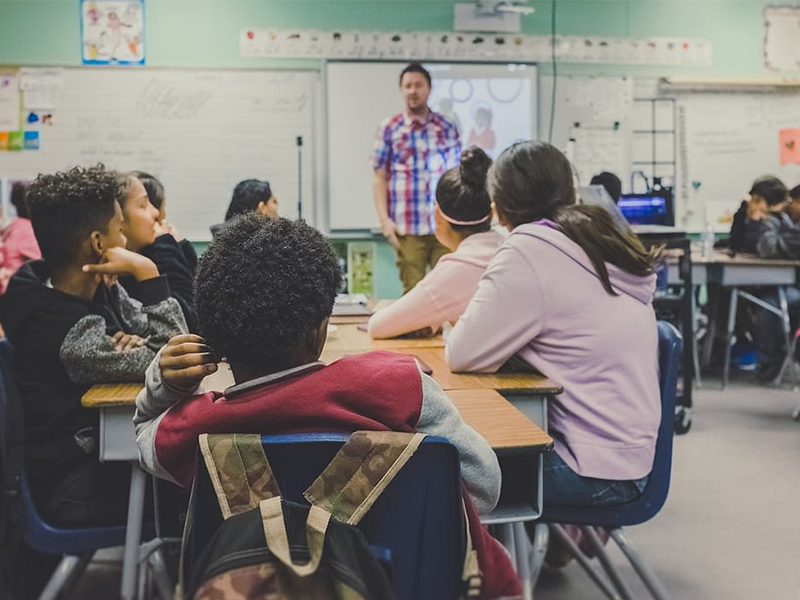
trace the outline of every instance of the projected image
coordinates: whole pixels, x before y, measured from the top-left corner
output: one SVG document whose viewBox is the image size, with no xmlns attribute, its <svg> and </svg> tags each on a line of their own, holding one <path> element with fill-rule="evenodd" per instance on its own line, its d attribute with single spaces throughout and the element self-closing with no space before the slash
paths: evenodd
<svg viewBox="0 0 800 600">
<path fill-rule="evenodd" d="M 533 130 L 532 117 L 532 92 L 531 79 L 526 76 L 519 77 L 451 79 L 439 76 L 434 79 L 429 104 L 432 109 L 446 116 L 459 127 L 463 148 L 473 145 L 480 147 L 494 159 L 508 146 L 518 141 L 529 139 Z"/>
</svg>

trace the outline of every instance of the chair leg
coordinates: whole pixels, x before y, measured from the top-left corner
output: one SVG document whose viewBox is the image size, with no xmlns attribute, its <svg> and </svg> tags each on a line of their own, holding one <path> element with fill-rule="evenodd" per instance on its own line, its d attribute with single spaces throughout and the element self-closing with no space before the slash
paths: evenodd
<svg viewBox="0 0 800 600">
<path fill-rule="evenodd" d="M 68 555 L 63 557 L 47 584 L 39 596 L 39 600 L 56 600 L 65 586 L 70 580 L 74 572 L 81 563 L 81 557 L 73 555 Z"/>
<path fill-rule="evenodd" d="M 795 421 L 800 419 L 800 401 L 796 406 L 794 410 L 793 409 L 792 417 Z"/>
<path fill-rule="evenodd" d="M 544 563 L 549 541 L 549 526 L 544 523 L 536 523 L 533 535 L 530 557 L 530 565 L 531 563 L 530 573 L 531 587 L 535 588 L 537 582 Z"/>
<path fill-rule="evenodd" d="M 514 553 L 516 557 L 517 572 L 522 584 L 522 596 L 523 600 L 533 600 L 531 577 L 531 568 L 530 559 L 531 547 L 524 523 L 518 522 L 512 524 L 514 535 Z"/>
<path fill-rule="evenodd" d="M 174 595 L 174 587 L 167 570 L 166 564 L 164 560 L 162 551 L 158 549 L 150 555 L 148 562 L 153 574 L 153 578 L 155 583 L 158 594 L 161 600 L 171 600 Z"/>
<path fill-rule="evenodd" d="M 647 587 L 654 599 L 659 600 L 669 600 L 670 597 L 663 584 L 657 576 L 652 570 L 644 561 L 640 555 L 621 528 L 610 530 L 610 533 L 620 549 L 625 555 L 640 577 Z"/>
<path fill-rule="evenodd" d="M 581 530 L 584 536 L 592 547 L 600 562 L 612 582 L 617 589 L 624 600 L 633 600 L 633 594 L 619 574 L 614 566 L 593 526 L 581 526 Z"/>
<path fill-rule="evenodd" d="M 567 547 L 580 565 L 606 596 L 612 600 L 623 600 L 621 596 L 604 578 L 597 568 L 590 561 L 577 546 L 574 541 L 559 524 L 551 524 L 551 532 L 556 539 Z"/>
</svg>

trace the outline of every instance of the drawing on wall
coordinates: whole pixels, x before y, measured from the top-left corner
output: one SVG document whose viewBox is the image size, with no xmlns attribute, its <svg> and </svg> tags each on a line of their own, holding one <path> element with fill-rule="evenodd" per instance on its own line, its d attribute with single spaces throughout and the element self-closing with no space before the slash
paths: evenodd
<svg viewBox="0 0 800 600">
<path fill-rule="evenodd" d="M 0 131 L 8 131 L 20 129 L 20 99 L 18 71 L 13 69 L 9 69 L 0 71 Z"/>
<path fill-rule="evenodd" d="M 119 1 L 115 0 L 82 0 L 81 12 L 82 40 L 82 55 L 84 64 L 98 64 L 141 65 L 145 64 L 144 33 L 144 0 Z"/>
<path fill-rule="evenodd" d="M 800 6 L 771 6 L 764 9 L 764 63 L 766 68 L 775 71 L 800 71 Z"/>
</svg>

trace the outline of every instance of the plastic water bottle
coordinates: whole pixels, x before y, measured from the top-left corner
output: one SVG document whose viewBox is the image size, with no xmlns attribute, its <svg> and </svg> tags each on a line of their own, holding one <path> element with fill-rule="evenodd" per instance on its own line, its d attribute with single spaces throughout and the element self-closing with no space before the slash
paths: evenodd
<svg viewBox="0 0 800 600">
<path fill-rule="evenodd" d="M 713 256 L 715 239 L 713 226 L 710 224 L 706 224 L 705 228 L 701 236 L 701 254 L 703 258 L 710 258 Z"/>
</svg>

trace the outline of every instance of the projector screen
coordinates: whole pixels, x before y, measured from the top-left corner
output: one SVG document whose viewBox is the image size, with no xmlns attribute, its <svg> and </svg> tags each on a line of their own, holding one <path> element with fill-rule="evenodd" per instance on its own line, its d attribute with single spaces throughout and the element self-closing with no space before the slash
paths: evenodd
<svg viewBox="0 0 800 600">
<path fill-rule="evenodd" d="M 332 62 L 326 64 L 327 170 L 328 223 L 331 231 L 379 229 L 372 196 L 372 171 L 370 157 L 378 125 L 384 119 L 404 111 L 403 99 L 399 89 L 399 75 L 407 62 Z M 425 63 L 433 79 L 429 107 L 453 120 L 459 128 L 462 146 L 479 145 L 494 159 L 513 142 L 537 138 L 537 92 L 536 66 L 529 64 L 483 63 Z"/>
</svg>

